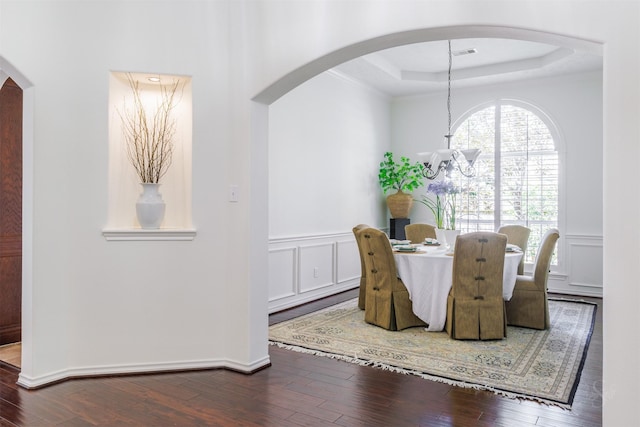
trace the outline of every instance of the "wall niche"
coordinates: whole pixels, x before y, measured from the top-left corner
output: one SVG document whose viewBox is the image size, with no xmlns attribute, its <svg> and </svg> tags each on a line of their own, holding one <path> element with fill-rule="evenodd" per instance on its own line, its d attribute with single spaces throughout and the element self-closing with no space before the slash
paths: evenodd
<svg viewBox="0 0 640 427">
<path fill-rule="evenodd" d="M 152 73 L 111 72 L 109 78 L 109 125 L 108 218 L 103 234 L 107 240 L 192 240 L 196 234 L 192 224 L 192 89 L 190 77 Z M 168 117 L 174 132 L 170 164 L 164 175 L 159 181 L 161 194 L 166 206 L 164 218 L 159 228 L 151 229 L 141 227 L 136 214 L 136 203 L 142 191 L 140 174 L 133 165 L 131 158 L 132 154 L 130 140 L 125 137 L 125 129 L 128 116 L 138 108 L 143 108 L 147 123 L 152 123 L 159 107 L 175 86 L 172 106 Z M 136 91 L 138 95 L 138 103 L 136 104 Z"/>
</svg>

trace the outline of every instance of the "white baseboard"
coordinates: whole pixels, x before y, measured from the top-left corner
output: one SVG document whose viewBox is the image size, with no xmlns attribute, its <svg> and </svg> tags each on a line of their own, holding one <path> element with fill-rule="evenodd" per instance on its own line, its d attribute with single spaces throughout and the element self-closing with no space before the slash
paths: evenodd
<svg viewBox="0 0 640 427">
<path fill-rule="evenodd" d="M 78 368 L 72 368 L 34 377 L 30 377 L 20 372 L 17 383 L 20 386 L 29 389 L 40 388 L 50 384 L 70 379 L 81 377 L 92 377 L 167 372 L 198 370 L 209 369 L 228 369 L 248 374 L 270 365 L 270 359 L 268 355 L 263 358 L 255 361 L 248 364 L 228 359 L 214 359 L 194 361 L 150 364 L 112 365 L 98 366 Z"/>
</svg>

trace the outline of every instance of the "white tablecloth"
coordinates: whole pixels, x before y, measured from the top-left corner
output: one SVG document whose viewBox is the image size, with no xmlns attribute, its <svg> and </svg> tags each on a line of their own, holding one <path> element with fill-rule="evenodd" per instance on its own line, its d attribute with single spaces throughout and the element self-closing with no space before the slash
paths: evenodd
<svg viewBox="0 0 640 427">
<path fill-rule="evenodd" d="M 452 285 L 452 276 L 453 256 L 445 254 L 446 250 L 442 247 L 429 247 L 420 247 L 420 253 L 408 253 L 394 252 L 398 272 L 399 276 L 407 288 L 412 301 L 413 311 L 418 317 L 428 324 L 427 331 L 443 331 L 446 320 L 447 298 Z M 511 299 L 516 280 L 518 264 L 523 255 L 520 251 L 512 253 L 506 253 L 503 280 L 503 298 L 507 301 Z"/>
</svg>

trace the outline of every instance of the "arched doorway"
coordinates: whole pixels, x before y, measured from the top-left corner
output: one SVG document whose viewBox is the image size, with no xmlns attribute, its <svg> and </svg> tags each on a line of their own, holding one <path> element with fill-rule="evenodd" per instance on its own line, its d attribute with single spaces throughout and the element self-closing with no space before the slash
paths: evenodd
<svg viewBox="0 0 640 427">
<path fill-rule="evenodd" d="M 3 208 L 0 212 L 0 296 L 0 360 L 15 366 L 20 365 L 20 346 L 22 331 L 21 313 L 22 295 L 22 122 L 23 100 L 22 89 L 9 77 L 0 88 L 0 204 Z"/>
<path fill-rule="evenodd" d="M 15 180 L 8 186 L 16 198 L 16 191 L 20 191 L 20 203 L 14 201 L 12 217 L 15 224 L 20 223 L 19 239 L 15 237 L 17 226 L 13 225 L 13 253 L 15 253 L 16 239 L 20 244 L 20 276 L 18 280 L 18 293 L 13 295 L 13 303 L 12 308 L 14 320 L 17 312 L 19 321 L 12 324 L 19 328 L 19 337 L 20 343 L 17 358 L 14 362 L 24 369 L 25 363 L 24 355 L 29 353 L 31 346 L 31 326 L 29 322 L 32 305 L 31 297 L 32 289 L 31 271 L 32 259 L 32 234 L 33 180 L 32 176 L 33 166 L 33 109 L 34 101 L 33 84 L 10 63 L 0 56 L 0 87 L 12 92 L 13 102 L 5 104 L 4 97 L 0 102 L 3 116 L 7 109 L 14 122 L 11 129 L 13 150 L 20 150 L 19 160 L 13 154 L 13 174 L 19 174 L 20 180 L 20 185 L 16 185 Z M 16 340 L 16 332 L 11 336 L 8 341 Z M 0 122 L 2 129 L 0 133 L 5 133 L 4 124 Z M 5 311 L 5 306 L 0 306 L 0 311 Z M 2 211 L 5 211 L 2 199 Z M 0 231 L 1 235 L 7 231 Z M 0 295 L 4 295 L 1 290 Z"/>
</svg>

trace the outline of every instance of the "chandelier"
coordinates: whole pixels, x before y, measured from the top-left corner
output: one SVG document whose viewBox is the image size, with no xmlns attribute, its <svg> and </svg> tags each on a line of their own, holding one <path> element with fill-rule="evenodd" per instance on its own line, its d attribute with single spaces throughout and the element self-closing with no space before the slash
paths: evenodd
<svg viewBox="0 0 640 427">
<path fill-rule="evenodd" d="M 453 136 L 451 133 L 451 82 L 452 60 L 451 40 L 448 40 L 448 47 L 449 60 L 448 71 L 448 91 L 447 100 L 448 122 L 448 132 L 445 136 L 447 148 L 438 150 L 434 152 L 426 152 L 418 153 L 418 156 L 424 167 L 422 172 L 424 177 L 431 180 L 436 178 L 443 172 L 448 178 L 453 171 L 457 171 L 467 178 L 475 176 L 475 170 L 474 165 L 480 153 L 480 149 L 473 149 L 459 150 L 451 149 L 451 139 Z"/>
</svg>

